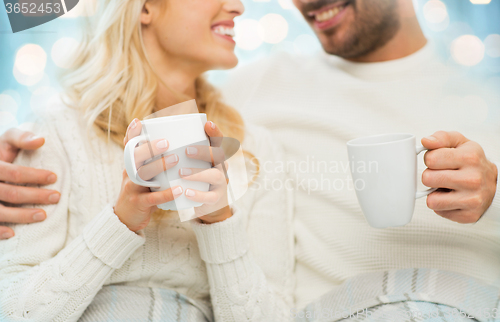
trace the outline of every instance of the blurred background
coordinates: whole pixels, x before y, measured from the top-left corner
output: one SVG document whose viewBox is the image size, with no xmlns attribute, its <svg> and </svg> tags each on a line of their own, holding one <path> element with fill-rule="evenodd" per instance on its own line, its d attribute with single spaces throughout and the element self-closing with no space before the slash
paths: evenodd
<svg viewBox="0 0 500 322">
<path fill-rule="evenodd" d="M 80 0 L 79 4 L 64 16 L 42 25 L 13 35 L 5 9 L 0 10 L 0 134 L 10 127 L 18 125 L 28 120 L 30 114 L 50 102 L 58 92 L 57 74 L 66 66 L 72 50 L 78 44 L 79 34 L 79 20 L 82 14 L 81 3 L 95 0 Z M 461 68 L 472 76 L 481 75 L 489 85 L 500 87 L 500 0 L 414 0 L 417 15 L 427 37 L 435 41 L 445 59 Z M 235 27 L 237 48 L 236 52 L 240 60 L 237 68 L 278 51 L 285 51 L 302 55 L 313 54 L 321 49 L 319 43 L 312 32 L 290 0 L 243 0 L 246 10 L 243 16 L 237 18 Z M 209 80 L 216 85 L 224 84 L 228 71 L 214 71 L 209 73 Z"/>
</svg>

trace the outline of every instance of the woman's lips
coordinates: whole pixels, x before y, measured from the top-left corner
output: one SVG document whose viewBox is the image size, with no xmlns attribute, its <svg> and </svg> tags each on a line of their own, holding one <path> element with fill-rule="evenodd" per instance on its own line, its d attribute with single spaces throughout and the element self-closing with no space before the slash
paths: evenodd
<svg viewBox="0 0 500 322">
<path fill-rule="evenodd" d="M 313 17 L 313 24 L 315 28 L 320 31 L 323 31 L 338 25 L 341 20 L 345 14 L 350 5 L 347 1 L 343 3 L 325 7 L 315 12 L 311 12 L 307 15 Z"/>
<path fill-rule="evenodd" d="M 232 38 L 235 36 L 234 31 L 234 23 L 231 19 L 231 21 L 223 21 L 213 24 L 211 28 L 213 33 L 218 36 L 233 43 L 235 43 L 234 39 Z"/>
</svg>

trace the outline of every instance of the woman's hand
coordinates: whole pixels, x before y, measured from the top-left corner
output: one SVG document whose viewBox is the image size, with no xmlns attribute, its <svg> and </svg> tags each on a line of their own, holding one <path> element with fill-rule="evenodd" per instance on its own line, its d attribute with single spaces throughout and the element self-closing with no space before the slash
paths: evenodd
<svg viewBox="0 0 500 322">
<path fill-rule="evenodd" d="M 224 152 L 220 146 L 223 138 L 222 133 L 212 121 L 205 124 L 205 131 L 210 138 L 211 146 L 192 146 L 185 148 L 186 155 L 190 158 L 212 162 L 214 166 L 210 169 L 180 168 L 179 173 L 180 177 L 186 180 L 205 182 L 210 184 L 210 191 L 206 192 L 199 191 L 192 189 L 188 189 L 184 192 L 187 198 L 196 202 L 204 203 L 203 205 L 195 208 L 196 216 L 205 223 L 213 223 L 222 221 L 232 216 L 232 213 L 228 203 L 227 192 L 227 185 L 228 181 L 226 177 L 228 163 L 225 160 Z"/>
<path fill-rule="evenodd" d="M 124 169 L 121 190 L 116 204 L 114 208 L 115 213 L 122 222 L 132 231 L 136 232 L 144 228 L 148 225 L 152 213 L 158 209 L 157 205 L 171 201 L 183 194 L 183 189 L 178 185 L 164 191 L 155 192 L 151 192 L 149 188 L 137 185 L 130 180 Z M 166 156 L 153 162 L 144 165 L 144 161 L 148 160 L 154 156 L 165 153 L 168 149 L 168 141 L 165 139 L 151 141 L 152 156 L 149 144 L 138 145 L 135 149 L 135 155 L 136 165 L 140 177 L 144 180 L 149 180 L 157 174 L 178 164 L 178 156 L 174 154 Z M 138 136 L 141 132 L 141 123 L 135 118 L 128 127 L 126 136 L 124 140 L 124 145 L 132 138 Z"/>
</svg>

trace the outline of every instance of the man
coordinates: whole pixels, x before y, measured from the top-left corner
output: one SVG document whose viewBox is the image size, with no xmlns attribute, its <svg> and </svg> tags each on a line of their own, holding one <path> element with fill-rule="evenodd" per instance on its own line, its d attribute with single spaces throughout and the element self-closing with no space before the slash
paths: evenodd
<svg viewBox="0 0 500 322">
<path fill-rule="evenodd" d="M 468 276 L 498 287 L 500 282 L 500 195 L 497 191 L 498 168 L 485 157 L 500 162 L 498 115 L 500 104 L 499 96 L 486 90 L 486 85 L 467 81 L 457 72 L 440 61 L 434 51 L 434 45 L 426 40 L 418 23 L 412 0 L 293 0 L 295 4 L 318 37 L 325 52 L 312 57 L 299 57 L 283 54 L 235 70 L 223 90 L 227 103 L 238 108 L 246 120 L 265 126 L 282 142 L 286 151 L 286 167 L 294 180 L 295 202 L 296 268 L 297 285 L 295 295 L 298 309 L 341 285 L 348 279 L 366 273 L 396 269 L 431 268 Z M 422 170 L 428 167 L 421 176 L 424 186 L 442 188 L 423 199 L 417 200 L 412 221 L 404 227 L 378 229 L 368 226 L 359 207 L 350 177 L 348 159 L 346 145 L 348 140 L 363 136 L 394 132 L 413 133 L 429 151 L 419 163 Z M 379 282 L 381 296 L 400 289 L 401 295 L 418 292 L 418 282 L 426 275 L 418 271 L 409 275 L 409 290 L 403 290 L 390 273 Z M 449 286 L 448 295 L 457 297 L 448 303 L 460 306 L 458 298 L 465 290 L 452 289 L 456 284 L 436 287 L 436 293 Z M 446 302 L 445 294 L 433 296 L 436 302 Z M 343 298 L 353 297 L 353 293 L 346 293 Z"/>
<path fill-rule="evenodd" d="M 305 58 L 282 55 L 236 71 L 224 91 L 228 103 L 240 109 L 245 118 L 268 127 L 282 142 L 287 152 L 286 168 L 291 174 L 296 195 L 295 214 L 297 276 L 296 307 L 300 308 L 341 285 L 347 279 L 366 273 L 408 268 L 427 267 L 459 273 L 490 284 L 500 285 L 500 240 L 498 232 L 500 217 L 500 195 L 497 191 L 498 168 L 485 157 L 499 161 L 497 120 L 478 116 L 479 107 L 498 107 L 497 97 L 482 94 L 482 89 L 468 83 L 456 82 L 458 76 L 436 59 L 418 24 L 411 0 L 294 0 L 295 4 L 316 33 L 327 55 Z M 430 151 L 425 156 L 426 169 L 422 177 L 423 184 L 430 187 L 444 188 L 429 195 L 427 201 L 417 200 L 412 222 L 403 227 L 376 230 L 367 224 L 358 205 L 350 177 L 345 142 L 355 137 L 389 132 L 405 132 L 415 134 Z M 392 284 L 384 279 L 384 291 L 390 292 Z M 445 132 L 440 129 L 459 130 L 463 133 Z"/>
</svg>

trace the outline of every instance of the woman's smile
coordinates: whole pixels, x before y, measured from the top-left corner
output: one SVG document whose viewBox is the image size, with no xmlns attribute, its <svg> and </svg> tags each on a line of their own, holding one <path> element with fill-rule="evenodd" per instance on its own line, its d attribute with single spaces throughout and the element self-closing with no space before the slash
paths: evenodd
<svg viewBox="0 0 500 322">
<path fill-rule="evenodd" d="M 226 40 L 234 44 L 235 42 L 233 38 L 235 36 L 234 29 L 234 21 L 230 20 L 225 20 L 227 21 L 221 21 L 214 23 L 211 27 L 212 31 L 216 36 Z"/>
</svg>

